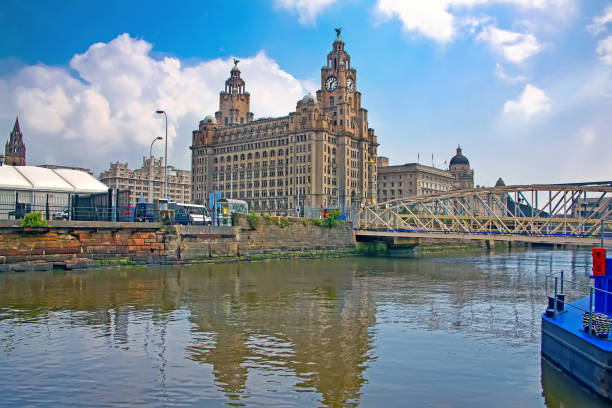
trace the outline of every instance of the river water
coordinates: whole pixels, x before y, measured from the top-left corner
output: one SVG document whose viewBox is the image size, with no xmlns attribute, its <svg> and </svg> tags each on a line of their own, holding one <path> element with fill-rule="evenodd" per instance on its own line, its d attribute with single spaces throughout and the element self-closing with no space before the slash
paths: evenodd
<svg viewBox="0 0 612 408">
<path fill-rule="evenodd" d="M 355 258 L 169 267 L 133 268 L 0 274 L 0 406 L 259 406 L 470 407 L 602 407 L 605 403 L 572 382 L 540 358 L 540 316 L 546 305 L 543 288 L 546 274 L 563 270 L 568 278 L 588 285 L 591 260 L 589 251 L 557 251 L 539 250 L 417 259 Z M 565 289 L 570 298 L 582 295 L 576 286 Z"/>
</svg>

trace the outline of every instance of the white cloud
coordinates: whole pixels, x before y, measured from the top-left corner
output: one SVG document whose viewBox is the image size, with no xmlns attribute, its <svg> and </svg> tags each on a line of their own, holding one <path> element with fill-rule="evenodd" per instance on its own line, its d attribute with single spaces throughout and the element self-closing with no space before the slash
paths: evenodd
<svg viewBox="0 0 612 408">
<path fill-rule="evenodd" d="M 507 101 L 504 105 L 504 112 L 509 113 L 516 112 L 521 114 L 528 118 L 537 113 L 549 111 L 551 107 L 550 98 L 546 95 L 544 91 L 530 84 L 527 84 L 522 93 L 517 100 L 513 100 Z"/>
<path fill-rule="evenodd" d="M 599 59 L 606 64 L 612 65 L 612 34 L 604 39 L 599 41 L 597 46 L 596 51 L 599 56 Z"/>
<path fill-rule="evenodd" d="M 594 35 L 596 35 L 606 30 L 606 25 L 612 22 L 612 5 L 609 5 L 604 11 L 602 15 L 597 16 L 593 18 L 593 22 L 585 28 Z"/>
<path fill-rule="evenodd" d="M 491 25 L 484 28 L 476 39 L 487 43 L 495 52 L 499 53 L 508 61 L 514 63 L 520 63 L 539 52 L 543 48 L 534 35 L 508 31 L 500 29 Z"/>
<path fill-rule="evenodd" d="M 439 0 L 426 1 L 422 2 L 417 1 L 395 0 L 378 0 L 374 10 L 383 18 L 387 20 L 396 17 L 402 22 L 402 27 L 404 31 L 413 31 L 442 43 L 452 40 L 455 35 L 456 30 L 455 23 L 455 17 L 446 9 L 450 6 L 449 1 Z"/>
<path fill-rule="evenodd" d="M 313 24 L 317 16 L 326 8 L 330 6 L 338 0 L 275 0 L 276 6 L 298 14 L 299 23 L 304 25 Z"/>
<path fill-rule="evenodd" d="M 402 23 L 402 27 L 405 32 L 414 32 L 442 43 L 446 43 L 454 39 L 463 25 L 469 31 L 473 30 L 474 16 L 465 16 L 461 13 L 477 7 L 482 7 L 497 4 L 510 4 L 523 9 L 536 9 L 540 11 L 546 11 L 549 15 L 553 14 L 564 16 L 572 11 L 576 0 L 426 0 L 378 0 L 374 8 L 374 13 L 384 21 L 398 18 Z M 465 19 L 469 24 L 461 24 Z"/>
<path fill-rule="evenodd" d="M 77 73 L 74 78 L 66 69 L 41 65 L 27 66 L 11 75 L 0 78 L 0 89 L 5 97 L 1 108 L 10 115 L 1 118 L 5 128 L 11 127 L 14 114 L 19 113 L 27 147 L 29 162 L 41 162 L 50 158 L 62 157 L 60 163 L 85 166 L 100 169 L 108 166 L 107 158 L 138 163 L 155 137 L 163 134 L 163 119 L 154 113 L 158 108 L 167 111 L 169 144 L 175 154 L 169 154 L 169 163 L 189 169 L 188 154 L 192 130 L 197 128 L 199 120 L 218 109 L 218 98 L 232 66 L 230 58 L 205 61 L 193 66 L 185 66 L 176 58 L 153 59 L 150 55 L 152 44 L 124 34 L 107 43 L 93 44 L 87 51 L 72 58 L 69 66 Z M 298 99 L 316 86 L 295 78 L 283 70 L 262 51 L 253 57 L 241 58 L 240 67 L 247 89 L 251 94 L 251 110 L 258 116 L 280 116 L 293 110 Z"/>
<path fill-rule="evenodd" d="M 496 76 L 504 81 L 511 83 L 524 82 L 528 80 L 527 76 L 516 74 L 511 74 L 507 72 L 501 64 L 497 63 L 495 72 Z"/>
</svg>

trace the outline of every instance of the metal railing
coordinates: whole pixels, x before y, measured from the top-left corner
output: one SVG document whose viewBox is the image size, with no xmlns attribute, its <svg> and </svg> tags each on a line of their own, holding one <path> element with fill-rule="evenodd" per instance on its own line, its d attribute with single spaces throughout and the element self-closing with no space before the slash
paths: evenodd
<svg viewBox="0 0 612 408">
<path fill-rule="evenodd" d="M 609 182 L 560 185 L 544 185 L 504 186 L 463 190 L 456 190 L 430 195 L 399 198 L 364 207 L 355 223 L 357 227 L 365 231 L 393 231 L 421 234 L 437 234 L 442 233 L 471 234 L 475 237 L 489 236 L 494 237 L 506 235 L 522 239 L 544 238 L 554 240 L 561 238 L 589 239 L 603 237 L 612 238 L 612 186 Z"/>
<path fill-rule="evenodd" d="M 27 203 L 19 203 L 15 204 L 0 204 L 0 220 L 22 220 L 29 213 L 37 213 L 41 214 L 41 218 L 45 220 L 101 221 L 119 221 L 121 222 L 134 221 L 134 207 L 124 206 L 115 207 L 101 206 L 85 206 L 34 204 Z"/>
<path fill-rule="evenodd" d="M 545 284 L 545 292 L 549 303 L 546 312 L 546 316 L 556 319 L 558 312 L 563 311 L 565 306 L 566 305 L 589 314 L 588 331 L 589 336 L 593 336 L 593 313 L 595 294 L 596 291 L 607 294 L 612 294 L 612 292 L 597 288 L 593 286 L 584 284 L 567 279 L 564 279 L 564 271 L 560 271 L 560 276 L 546 275 Z M 585 288 L 589 289 L 589 308 L 588 310 L 567 301 L 565 297 L 564 288 L 564 283 L 568 283 Z M 554 292 L 552 298 L 550 295 L 551 287 L 554 287 Z"/>
</svg>

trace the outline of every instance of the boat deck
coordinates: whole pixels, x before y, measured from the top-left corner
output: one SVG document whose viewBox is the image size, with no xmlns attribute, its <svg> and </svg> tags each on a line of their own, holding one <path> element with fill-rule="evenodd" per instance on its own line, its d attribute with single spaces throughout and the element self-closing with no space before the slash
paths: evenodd
<svg viewBox="0 0 612 408">
<path fill-rule="evenodd" d="M 606 339 L 601 339 L 594 336 L 589 336 L 587 332 L 583 331 L 582 326 L 582 317 L 584 313 L 584 310 L 589 310 L 589 296 L 569 303 L 565 308 L 565 311 L 557 314 L 557 319 L 547 318 L 544 313 L 541 318 L 560 328 L 607 352 L 612 352 L 612 341 L 610 338 Z"/>
</svg>

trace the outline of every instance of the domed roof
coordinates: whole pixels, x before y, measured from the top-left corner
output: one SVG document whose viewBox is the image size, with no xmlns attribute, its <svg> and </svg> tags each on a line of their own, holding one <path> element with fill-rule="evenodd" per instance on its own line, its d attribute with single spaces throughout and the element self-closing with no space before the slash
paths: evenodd
<svg viewBox="0 0 612 408">
<path fill-rule="evenodd" d="M 212 115 L 208 115 L 202 120 L 206 123 L 211 123 L 215 124 L 216 122 L 216 120 L 214 116 Z"/>
<path fill-rule="evenodd" d="M 495 187 L 497 187 L 506 186 L 506 185 L 502 178 L 500 177 L 497 181 L 495 185 Z"/>
<path fill-rule="evenodd" d="M 309 93 L 302 98 L 302 103 L 315 103 L 317 102 L 316 95 Z"/>
<path fill-rule="evenodd" d="M 464 164 L 469 166 L 469 160 L 463 155 L 462 154 L 462 150 L 459 145 L 457 149 L 457 153 L 450 161 L 450 166 L 455 165 L 459 165 Z"/>
</svg>

